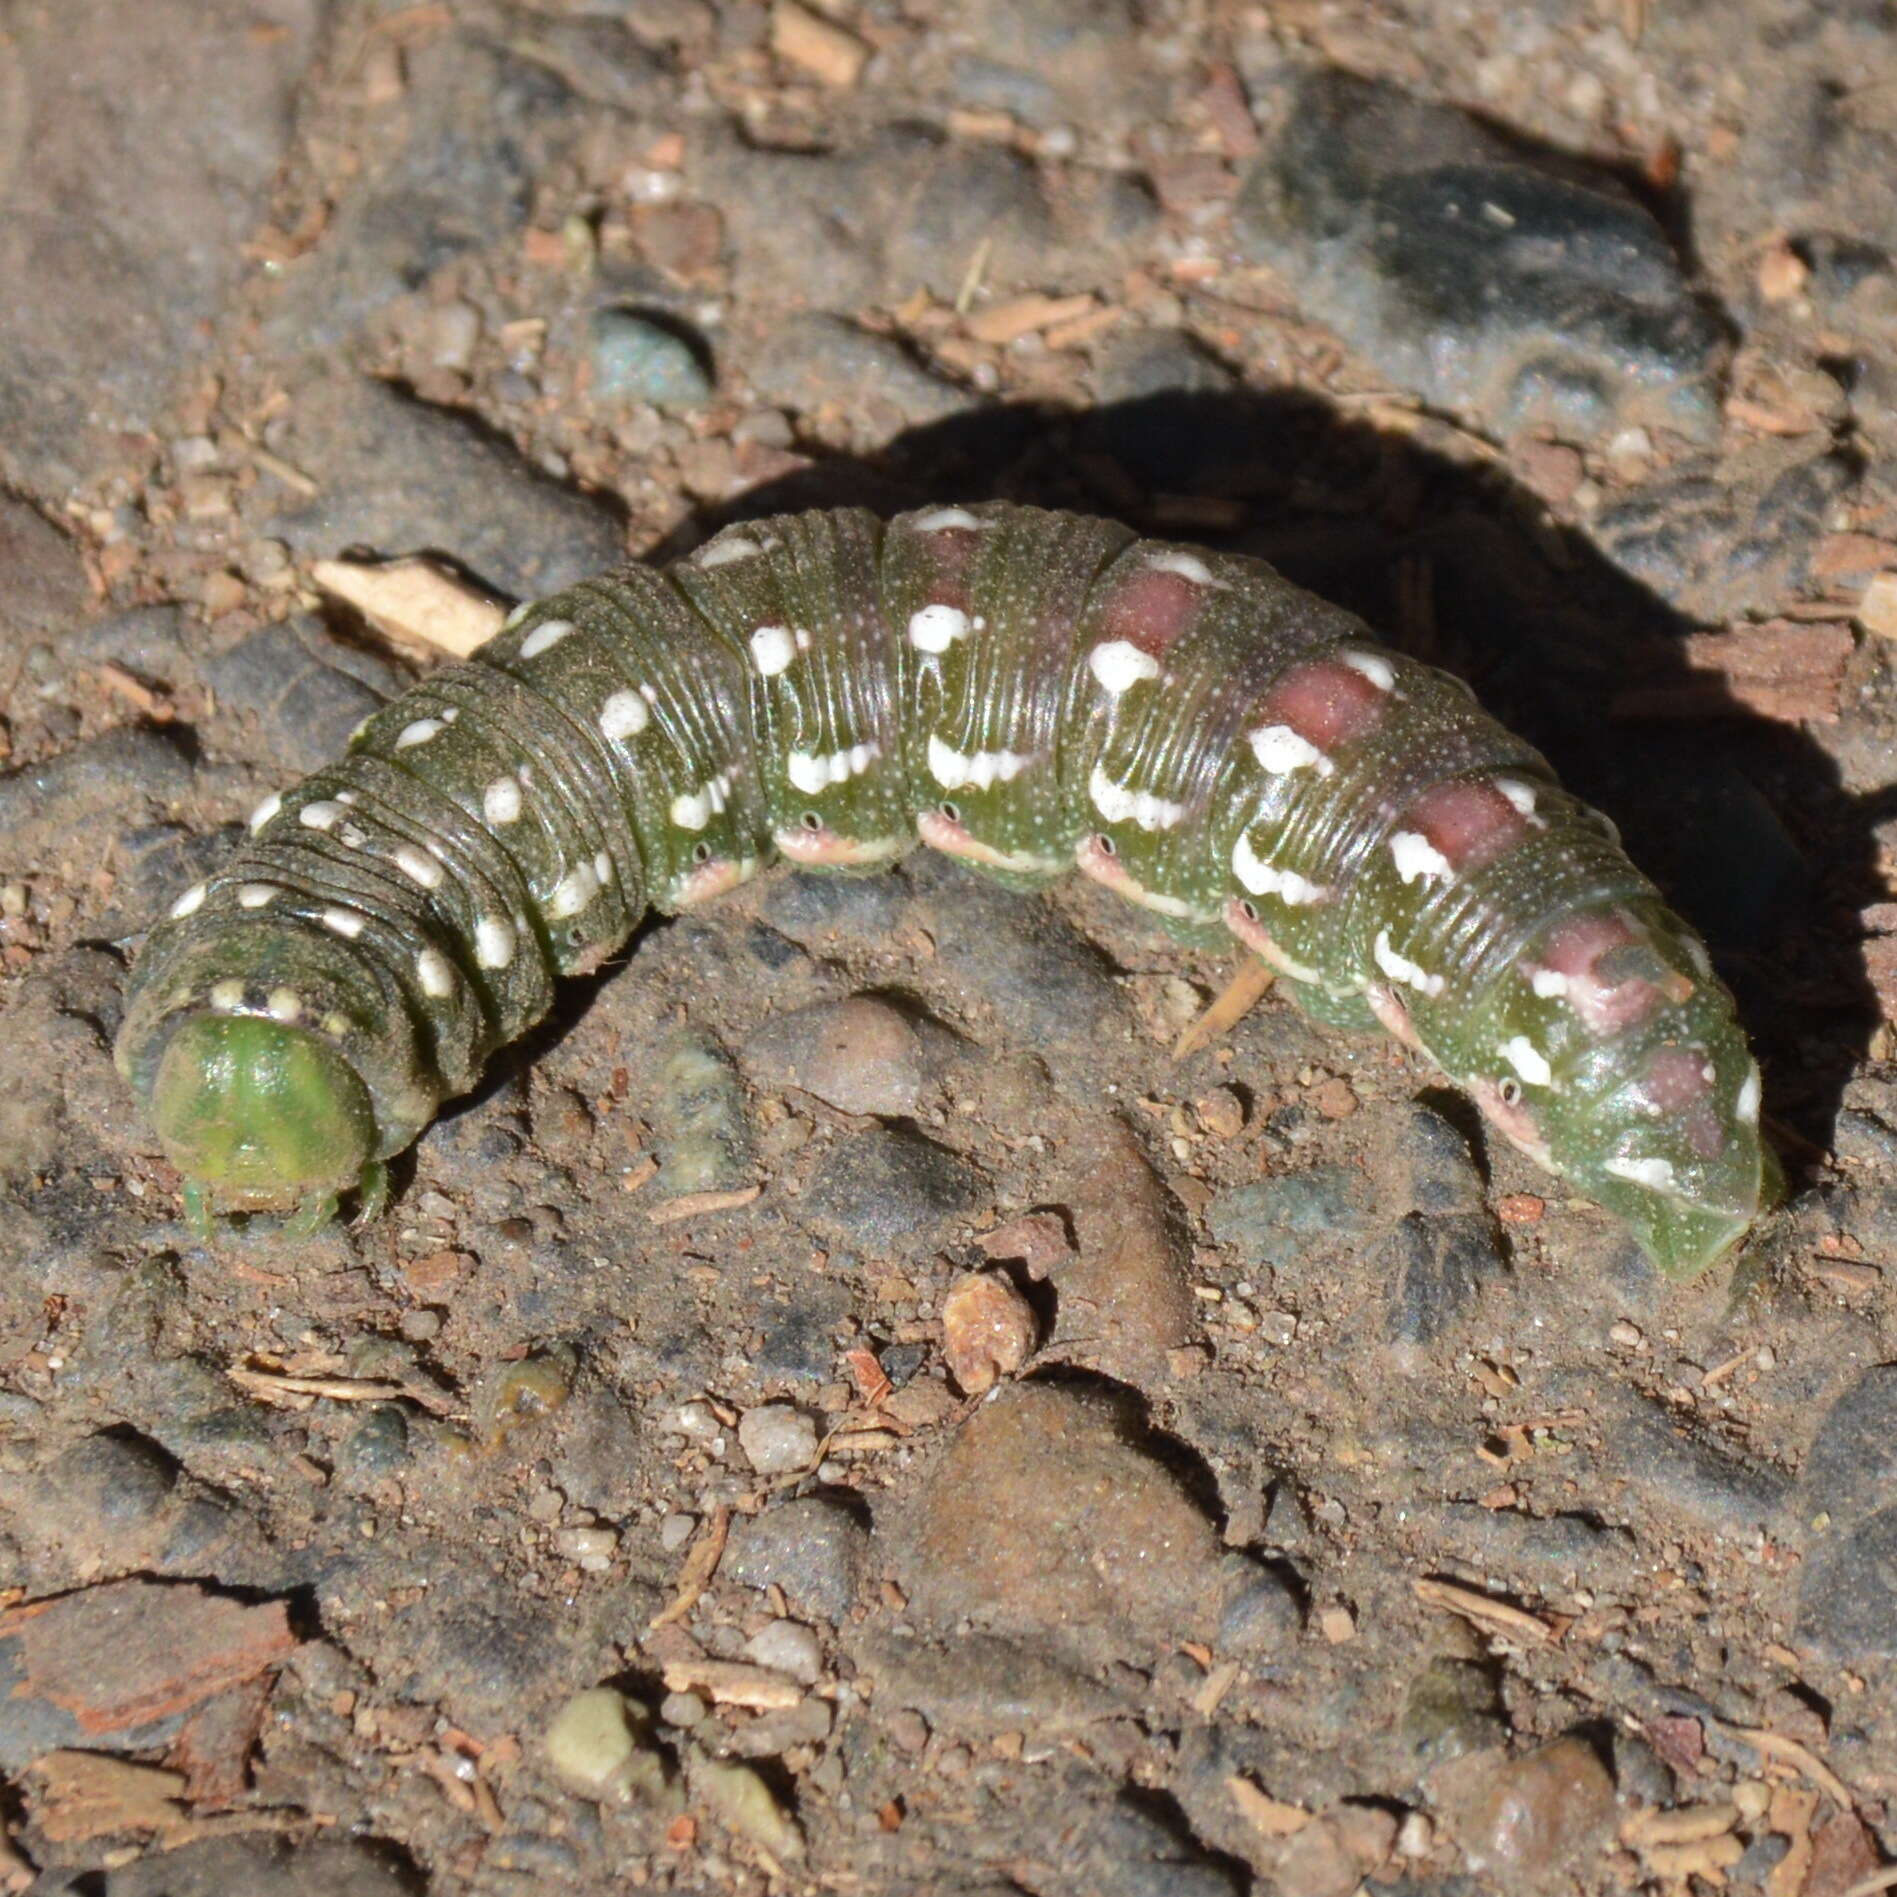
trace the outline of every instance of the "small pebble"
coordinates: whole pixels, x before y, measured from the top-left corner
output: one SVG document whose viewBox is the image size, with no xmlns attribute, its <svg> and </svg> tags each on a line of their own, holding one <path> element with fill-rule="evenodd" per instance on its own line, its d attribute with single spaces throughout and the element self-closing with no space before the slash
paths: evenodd
<svg viewBox="0 0 1897 1897">
<path fill-rule="evenodd" d="M 674 1511 L 667 1514 L 659 1525 L 658 1537 L 662 1551 L 673 1554 L 690 1540 L 697 1527 L 697 1517 L 688 1513 Z"/>
<path fill-rule="evenodd" d="M 691 408 L 705 405 L 714 393 L 712 381 L 693 345 L 672 329 L 626 311 L 597 311 L 592 320 L 591 356 L 594 394 L 601 399 L 645 402 L 661 408 Z"/>
<path fill-rule="evenodd" d="M 603 1686 L 585 1690 L 569 1699 L 555 1715 L 545 1734 L 546 1755 L 554 1771 L 571 1790 L 600 1802 L 617 1801 L 648 1784 L 663 1783 L 663 1767 L 657 1755 L 646 1748 L 643 1717 L 618 1690 Z"/>
<path fill-rule="evenodd" d="M 1032 1307 L 1006 1276 L 996 1272 L 970 1272 L 957 1279 L 944 1298 L 941 1314 L 944 1356 L 952 1377 L 967 1395 L 981 1395 L 1020 1369 L 1033 1349 L 1038 1328 Z"/>
<path fill-rule="evenodd" d="M 805 1685 L 813 1684 L 822 1675 L 823 1663 L 820 1643 L 812 1630 L 800 1622 L 781 1618 L 769 1622 L 746 1642 L 746 1655 L 757 1664 L 783 1673 Z"/>
<path fill-rule="evenodd" d="M 770 1403 L 748 1410 L 738 1425 L 738 1440 L 753 1469 L 764 1475 L 784 1474 L 808 1469 L 816 1461 L 819 1439 L 817 1426 L 813 1419 L 790 1403 Z"/>
</svg>

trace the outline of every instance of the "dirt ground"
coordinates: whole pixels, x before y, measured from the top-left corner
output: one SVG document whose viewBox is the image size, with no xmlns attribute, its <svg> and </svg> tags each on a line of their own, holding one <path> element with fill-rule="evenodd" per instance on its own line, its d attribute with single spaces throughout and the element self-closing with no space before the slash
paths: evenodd
<svg viewBox="0 0 1897 1897">
<path fill-rule="evenodd" d="M 1613 1890 L 1844 1897 L 1897 1879 L 1897 822 L 1897 18 L 1882 0 L 811 0 L 0 0 L 0 1890 L 121 1897 L 622 1891 L 1184 1897 Z M 1091 886 L 1020 900 L 932 859 L 865 882 L 773 874 L 714 912 L 652 927 L 419 1144 L 381 1223 L 294 1241 L 261 1219 L 201 1243 L 108 1058 L 126 969 L 149 922 L 221 856 L 258 799 L 321 762 L 428 658 L 318 585 L 323 561 L 420 554 L 505 601 L 774 507 L 996 497 L 1072 506 L 1267 557 L 1474 685 L 1604 809 L 1711 945 L 1755 1038 L 1790 1196 L 1732 1266 L 1676 1287 L 1393 1046 L 1319 1032 L 1275 995 L 1183 1059 L 1172 1048 L 1233 967 L 1177 948 Z"/>
</svg>

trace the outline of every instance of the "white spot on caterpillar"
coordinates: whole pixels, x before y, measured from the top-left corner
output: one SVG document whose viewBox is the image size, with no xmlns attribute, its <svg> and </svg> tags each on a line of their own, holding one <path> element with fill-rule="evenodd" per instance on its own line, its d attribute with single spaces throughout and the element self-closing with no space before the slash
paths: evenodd
<svg viewBox="0 0 1897 1897">
<path fill-rule="evenodd" d="M 265 907 L 283 892 L 274 884 L 253 882 L 241 885 L 236 895 L 239 906 L 247 910 L 256 910 Z"/>
<path fill-rule="evenodd" d="M 1381 972 L 1393 980 L 1401 982 L 1432 998 L 1440 996 L 1445 988 L 1444 976 L 1428 972 L 1393 949 L 1387 930 L 1379 930 L 1373 945 L 1374 957 Z"/>
<path fill-rule="evenodd" d="M 1034 761 L 1034 754 L 1015 753 L 1005 750 L 961 754 L 932 733 L 927 745 L 927 765 L 938 785 L 950 790 L 972 787 L 985 790 L 994 784 L 1010 782 Z"/>
<path fill-rule="evenodd" d="M 208 891 L 207 884 L 200 882 L 185 891 L 171 906 L 168 913 L 170 919 L 181 920 L 193 914 L 204 904 Z"/>
<path fill-rule="evenodd" d="M 324 1016 L 321 1025 L 324 1032 L 332 1038 L 340 1039 L 350 1033 L 353 1025 L 349 1017 L 340 1012 L 332 1011 Z"/>
<path fill-rule="evenodd" d="M 1507 777 L 1497 777 L 1492 780 L 1493 786 L 1524 818 L 1534 818 L 1537 807 L 1537 796 L 1534 788 L 1521 780 Z"/>
<path fill-rule="evenodd" d="M 534 609 L 534 602 L 522 602 L 510 610 L 503 621 L 501 630 L 505 633 L 514 631 Z"/>
<path fill-rule="evenodd" d="M 272 1018 L 287 1025 L 294 1024 L 301 1018 L 302 1004 L 300 997 L 291 989 L 284 985 L 271 990 L 266 1000 L 266 1011 Z"/>
<path fill-rule="evenodd" d="M 546 913 L 549 919 L 562 920 L 577 915 L 587 907 L 599 893 L 599 880 L 591 864 L 580 864 L 569 870 L 554 887 L 547 900 Z"/>
<path fill-rule="evenodd" d="M 757 557 L 766 550 L 759 542 L 746 536 L 735 534 L 721 537 L 700 550 L 694 563 L 702 570 L 709 571 L 738 561 Z"/>
<path fill-rule="evenodd" d="M 411 845 L 404 844 L 395 851 L 392 859 L 398 868 L 421 888 L 431 890 L 438 888 L 443 880 L 443 871 L 439 863 L 425 852 Z"/>
<path fill-rule="evenodd" d="M 619 690 L 607 697 L 601 706 L 598 718 L 599 729 L 608 740 L 618 742 L 638 734 L 646 728 L 650 715 L 646 700 L 635 690 Z"/>
<path fill-rule="evenodd" d="M 917 516 L 910 524 L 915 532 L 932 533 L 954 528 L 979 530 L 985 523 L 962 507 L 949 506 L 933 509 Z"/>
<path fill-rule="evenodd" d="M 524 659 L 532 659 L 551 649 L 577 629 L 573 621 L 553 619 L 542 622 L 526 635 L 519 648 L 519 656 Z"/>
<path fill-rule="evenodd" d="M 513 925 L 504 918 L 485 914 L 477 920 L 475 930 L 476 966 L 491 970 L 505 969 L 510 965 L 516 952 L 517 938 Z"/>
<path fill-rule="evenodd" d="M 1099 765 L 1095 765 L 1089 783 L 1089 795 L 1096 809 L 1110 822 L 1132 821 L 1148 832 L 1170 828 L 1178 824 L 1186 813 L 1186 805 L 1114 782 Z"/>
<path fill-rule="evenodd" d="M 1756 1065 L 1750 1065 L 1735 1097 L 1733 1110 L 1735 1118 L 1744 1125 L 1756 1125 L 1759 1119 L 1761 1102 L 1761 1083 L 1759 1071 Z"/>
<path fill-rule="evenodd" d="M 452 969 L 447 959 L 433 947 L 422 950 L 417 956 L 415 966 L 417 977 L 424 995 L 432 999 L 445 999 L 452 995 L 454 986 Z"/>
<path fill-rule="evenodd" d="M 943 603 L 930 603 L 917 610 L 908 621 L 907 636 L 910 643 L 917 651 L 934 654 L 947 652 L 957 640 L 967 635 L 970 629 L 968 615 L 960 609 Z"/>
<path fill-rule="evenodd" d="M 490 826 L 499 827 L 514 823 L 522 814 L 522 800 L 520 786 L 512 777 L 503 776 L 490 781 L 484 789 L 482 796 L 483 815 Z"/>
<path fill-rule="evenodd" d="M 880 754 L 880 747 L 870 743 L 860 743 L 854 747 L 829 754 L 813 754 L 792 750 L 786 759 L 786 774 L 793 787 L 806 794 L 817 794 L 832 785 L 840 785 L 865 772 Z"/>
<path fill-rule="evenodd" d="M 1111 640 L 1093 648 L 1088 657 L 1089 668 L 1102 688 L 1116 699 L 1140 681 L 1158 679 L 1161 669 L 1157 660 L 1127 640 Z"/>
<path fill-rule="evenodd" d="M 1163 550 L 1150 555 L 1147 562 L 1149 570 L 1172 573 L 1196 585 L 1224 590 L 1223 582 L 1218 582 L 1203 561 L 1194 555 L 1183 551 Z"/>
<path fill-rule="evenodd" d="M 217 982 L 209 992 L 209 1001 L 212 1008 L 220 1012 L 233 1013 L 242 1009 L 245 1001 L 245 985 L 241 979 L 231 978 Z"/>
<path fill-rule="evenodd" d="M 344 907 L 332 906 L 323 911 L 321 920 L 327 928 L 346 939 L 353 940 L 360 936 L 367 919 L 361 912 Z"/>
<path fill-rule="evenodd" d="M 248 830 L 253 835 L 257 834 L 278 815 L 282 807 L 282 797 L 273 792 L 257 806 L 248 819 Z"/>
<path fill-rule="evenodd" d="M 773 624 L 759 627 L 752 633 L 749 643 L 755 666 L 762 677 L 774 677 L 784 672 L 795 659 L 797 647 L 789 628 Z"/>
<path fill-rule="evenodd" d="M 721 773 L 708 781 L 695 792 L 679 794 L 673 798 L 669 808 L 670 820 L 680 828 L 695 832 L 704 829 L 714 814 L 722 814 L 726 808 L 731 779 L 729 773 Z"/>
<path fill-rule="evenodd" d="M 1448 859 L 1421 832 L 1397 831 L 1390 838 L 1389 847 L 1401 880 L 1406 884 L 1419 880 L 1451 879 L 1453 872 Z"/>
<path fill-rule="evenodd" d="M 610 886 L 614 876 L 614 868 L 612 858 L 605 850 L 596 853 L 593 862 L 595 874 L 602 888 Z"/>
<path fill-rule="evenodd" d="M 1301 768 L 1313 768 L 1319 777 L 1332 776 L 1335 766 L 1318 748 L 1289 725 L 1277 724 L 1260 728 L 1249 734 L 1249 742 L 1262 769 L 1274 775 L 1286 774 Z"/>
<path fill-rule="evenodd" d="M 1360 674 L 1385 694 L 1394 690 L 1396 676 L 1394 667 L 1388 659 L 1379 654 L 1352 649 L 1337 652 L 1338 661 Z"/>
<path fill-rule="evenodd" d="M 1551 969 L 1537 967 L 1530 974 L 1531 989 L 1538 998 L 1549 999 L 1565 996 L 1569 988 L 1569 978 L 1561 972 Z"/>
<path fill-rule="evenodd" d="M 407 724 L 397 736 L 394 748 L 400 750 L 425 744 L 440 733 L 447 721 L 436 717 L 423 717 Z"/>
<path fill-rule="evenodd" d="M 1524 1082 L 1545 1088 L 1552 1084 L 1553 1072 L 1549 1062 L 1525 1035 L 1516 1035 L 1501 1046 L 1498 1050 Z"/>
<path fill-rule="evenodd" d="M 1658 1156 L 1613 1156 L 1603 1163 L 1602 1170 L 1611 1176 L 1623 1179 L 1661 1193 L 1670 1193 L 1676 1185 L 1675 1169 L 1670 1161 Z"/>
<path fill-rule="evenodd" d="M 300 825 L 322 832 L 328 832 L 343 818 L 345 807 L 339 800 L 325 799 L 313 801 L 301 807 L 297 813 Z"/>
<path fill-rule="evenodd" d="M 1329 893 L 1327 887 L 1313 882 L 1293 871 L 1277 869 L 1255 854 L 1247 835 L 1241 833 L 1234 846 L 1231 866 L 1241 885 L 1250 893 L 1274 895 L 1292 907 L 1314 904 L 1324 899 Z"/>
</svg>

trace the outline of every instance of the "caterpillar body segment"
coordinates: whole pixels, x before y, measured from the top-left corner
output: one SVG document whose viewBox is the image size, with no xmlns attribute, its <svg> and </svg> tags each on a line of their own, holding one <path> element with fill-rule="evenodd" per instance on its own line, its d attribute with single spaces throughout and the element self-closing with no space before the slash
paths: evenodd
<svg viewBox="0 0 1897 1897">
<path fill-rule="evenodd" d="M 1543 759 L 1481 711 L 1461 683 L 1379 646 L 1360 622 L 1247 558 L 1143 540 L 1108 522 L 992 502 L 927 508 L 885 524 L 857 509 L 814 512 L 734 525 L 665 572 L 631 565 L 518 611 L 474 660 L 438 672 L 370 719 L 343 760 L 257 811 L 248 844 L 155 930 L 137 967 L 116 1057 L 200 1205 L 297 1208 L 314 1221 L 351 1188 L 378 1195 L 383 1166 L 550 1005 L 556 977 L 599 966 L 648 910 L 688 909 L 742 883 L 775 855 L 815 868 L 873 871 L 922 840 L 1018 887 L 1079 867 L 1190 938 L 1239 940 L 1319 1019 L 1387 1030 L 1437 1063 L 1519 1148 L 1622 1218 L 1669 1273 L 1698 1272 L 1744 1234 L 1770 1190 L 1756 1067 L 1701 945 L 1621 852 L 1610 824 L 1561 790 Z"/>
</svg>

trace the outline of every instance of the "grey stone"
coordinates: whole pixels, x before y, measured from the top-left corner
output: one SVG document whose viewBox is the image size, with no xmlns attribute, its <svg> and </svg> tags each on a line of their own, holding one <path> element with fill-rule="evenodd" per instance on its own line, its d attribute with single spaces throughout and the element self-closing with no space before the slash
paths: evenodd
<svg viewBox="0 0 1897 1897">
<path fill-rule="evenodd" d="M 200 1841 L 151 1855 L 104 1874 L 103 1897 L 229 1897 L 241 1891 L 245 1897 L 416 1897 L 426 1883 L 412 1861 L 396 1846 L 368 1838 L 318 1838 L 296 1843 L 270 1838 L 238 1837 Z"/>
<path fill-rule="evenodd" d="M 113 615 L 76 630 L 66 644 L 74 656 L 95 662 L 114 661 L 144 678 L 165 682 L 177 681 L 188 669 L 184 608 L 176 603 L 160 603 Z"/>
<path fill-rule="evenodd" d="M 191 762 L 172 737 L 143 727 L 119 727 L 87 740 L 42 762 L 0 778 L 0 832 L 14 848 L 21 847 L 29 833 L 76 830 L 105 816 L 144 806 L 164 807 L 183 797 L 194 779 Z"/>
<path fill-rule="evenodd" d="M 1296 1590 L 1276 1572 L 1252 1561 L 1233 1562 L 1237 1571 L 1228 1583 L 1231 1589 L 1220 1614 L 1216 1646 L 1221 1653 L 1244 1661 L 1282 1655 L 1298 1635 L 1303 1621 L 1303 1610 Z"/>
<path fill-rule="evenodd" d="M 734 1523 L 722 1572 L 744 1585 L 759 1589 L 779 1585 L 794 1608 L 833 1623 L 841 1620 L 853 1601 L 870 1549 L 869 1531 L 849 1505 L 821 1494 L 793 1500 Z"/>
<path fill-rule="evenodd" d="M 806 414 L 834 404 L 869 426 L 875 424 L 874 408 L 885 408 L 907 426 L 936 421 L 967 407 L 970 397 L 915 363 L 898 344 L 864 330 L 839 317 L 818 312 L 794 316 L 777 324 L 749 362 L 749 379 L 760 398 Z"/>
<path fill-rule="evenodd" d="M 1841 1524 L 1885 1506 L 1897 1490 L 1897 1364 L 1882 1364 L 1865 1371 L 1836 1401 L 1822 1419 L 1803 1470 L 1801 1508 L 1807 1516 L 1823 1510 Z"/>
<path fill-rule="evenodd" d="M 626 310 L 609 309 L 596 312 L 591 321 L 590 354 L 593 396 L 598 400 L 642 402 L 661 408 L 694 408 L 710 402 L 716 390 L 700 350 L 674 327 Z"/>
<path fill-rule="evenodd" d="M 1449 1332 L 1486 1285 L 1499 1279 L 1506 1270 L 1505 1256 L 1492 1220 L 1484 1213 L 1436 1216 L 1413 1213 L 1406 1215 L 1376 1249 L 1371 1260 L 1372 1280 L 1391 1287 L 1385 1329 L 1394 1342 L 1426 1344 Z"/>
<path fill-rule="evenodd" d="M 927 1075 L 922 1037 L 909 1015 L 874 996 L 860 995 L 823 1003 L 771 1018 L 750 1038 L 744 1050 L 747 1066 L 766 1083 L 796 1086 L 846 1113 L 912 1118 L 921 1102 Z"/>
<path fill-rule="evenodd" d="M 890 933 L 901 916 L 910 894 L 901 875 L 857 878 L 794 872 L 773 880 L 763 892 L 763 913 L 771 925 L 793 941 L 806 946 Z"/>
<path fill-rule="evenodd" d="M 456 258 L 501 242 L 526 222 L 534 177 L 565 154 L 578 130 L 574 92 L 544 64 L 517 58 L 468 34 L 429 35 L 405 50 L 405 93 L 398 113 L 387 115 L 358 148 L 362 168 L 313 251 L 284 268 L 277 304 L 266 320 L 265 335 L 281 351 L 326 347 L 341 341 L 378 309 L 421 286 Z"/>
<path fill-rule="evenodd" d="M 802 1202 L 805 1214 L 815 1224 L 835 1230 L 866 1249 L 909 1256 L 937 1242 L 955 1222 L 973 1211 L 984 1199 L 980 1176 L 966 1160 L 905 1127 L 878 1126 L 839 1139 L 825 1155 Z"/>
<path fill-rule="evenodd" d="M 1473 415 L 1505 435 L 1540 423 L 1574 439 L 1593 439 L 1637 423 L 1710 439 L 1719 423 L 1712 377 L 1722 338 L 1696 301 L 1658 223 L 1605 176 L 1534 161 L 1472 117 L 1334 69 L 1291 69 L 1263 83 L 1255 99 L 1267 138 L 1242 190 L 1237 222 L 1244 241 L 1283 275 L 1305 307 L 1388 374 L 1436 405 Z"/>
<path fill-rule="evenodd" d="M 357 726 L 406 683 L 396 668 L 380 662 L 381 677 L 365 680 L 343 665 L 341 647 L 312 615 L 268 625 L 204 664 L 204 675 L 224 709 L 255 717 L 269 758 L 298 774 L 308 774 L 340 756 Z"/>
<path fill-rule="evenodd" d="M 1218 1193 L 1208 1204 L 1205 1218 L 1215 1238 L 1234 1249 L 1246 1263 L 1274 1269 L 1292 1269 L 1315 1255 L 1325 1255 L 1360 1242 L 1370 1225 L 1376 1199 L 1368 1179 L 1356 1169 L 1337 1166 L 1322 1166 Z"/>
<path fill-rule="evenodd" d="M 851 1313 L 853 1299 L 845 1286 L 825 1281 L 801 1284 L 792 1299 L 767 1301 L 756 1309 L 757 1343 L 751 1354 L 751 1364 L 760 1379 L 820 1382 L 828 1378 L 835 1366 L 837 1351 L 835 1332 Z"/>
<path fill-rule="evenodd" d="M 343 1440 L 336 1453 L 335 1478 L 348 1487 L 370 1487 L 406 1468 L 410 1454 L 410 1434 L 403 1410 L 391 1403 L 373 1407 Z"/>
<path fill-rule="evenodd" d="M 1473 1503 L 1448 1503 L 1435 1510 L 1434 1520 L 1448 1549 L 1485 1572 L 1525 1576 L 1542 1583 L 1601 1576 L 1614 1563 L 1625 1563 L 1634 1552 L 1634 1539 L 1624 1530 L 1604 1527 L 1576 1514 L 1538 1518 L 1509 1510 L 1488 1509 Z"/>
<path fill-rule="evenodd" d="M 1831 511 L 1854 482 L 1849 462 L 1837 454 L 1814 455 L 1796 445 L 1772 444 L 1747 456 L 1695 459 L 1674 467 L 1595 517 L 1590 533 L 1596 545 L 1622 569 L 1681 612 L 1697 620 L 1715 623 L 1770 609 L 1806 587 L 1813 551 L 1827 530 Z"/>
<path fill-rule="evenodd" d="M 1096 1097 L 1102 1043 L 1125 1038 L 1130 1031 L 1126 1007 L 1112 969 L 1099 948 L 1037 898 L 1008 891 L 926 850 L 904 868 L 920 899 L 916 914 L 935 942 L 934 974 L 962 1005 L 972 1002 L 993 1011 L 1013 1049 L 1032 1051 L 1063 1081 L 1090 1100 Z"/>
<path fill-rule="evenodd" d="M 63 628 L 81 610 L 87 595 L 85 570 L 78 549 L 67 536 L 28 504 L 0 491 L 0 572 L 7 582 L 0 594 L 0 648 Z"/>
<path fill-rule="evenodd" d="M 1085 232 L 1062 232 L 1031 163 L 997 146 L 950 140 L 912 123 L 883 128 L 854 150 L 809 155 L 759 150 L 734 139 L 708 143 L 693 172 L 703 195 L 720 206 L 728 224 L 738 293 L 761 306 L 853 310 L 877 303 L 886 290 L 904 296 L 920 286 L 952 299 L 977 244 L 987 244 L 989 281 L 1050 284 L 1083 263 Z"/>
<path fill-rule="evenodd" d="M 1064 1866 L 1093 1897 L 1235 1897 L 1244 1888 L 1233 1873 L 1215 1862 L 1197 1843 L 1129 1802 L 1117 1802 L 1098 1815 L 1070 1845 Z"/>
<path fill-rule="evenodd" d="M 1828 1656 L 1852 1665 L 1897 1657 L 1897 1505 L 1874 1513 L 1843 1534 L 1820 1539 L 1809 1556 L 1800 1586 L 1798 1632 Z"/>
<path fill-rule="evenodd" d="M 523 597 L 555 590 L 610 565 L 624 550 L 620 524 L 604 507 L 540 474 L 512 448 L 461 415 L 428 406 L 378 382 L 336 373 L 297 390 L 284 451 L 320 485 L 314 500 L 297 499 L 271 521 L 271 530 L 302 554 L 325 558 L 358 546 L 393 554 L 433 550 L 445 553 L 504 590 Z"/>
<path fill-rule="evenodd" d="M 149 0 L 132 32 L 116 0 L 75 0 L 51 10 L 11 9 L 0 64 L 0 278 L 9 287 L 0 312 L 0 459 L 21 484 L 54 496 L 113 463 L 123 451 L 117 433 L 151 428 L 180 379 L 204 356 L 208 328 L 249 266 L 242 247 L 253 237 L 292 130 L 295 91 L 326 10 L 318 0 Z"/>
<path fill-rule="evenodd" d="M 1744 1463 L 1715 1445 L 1684 1432 L 1671 1415 L 1632 1390 L 1612 1385 L 1588 1387 L 1588 1412 L 1600 1431 L 1599 1464 L 1603 1472 L 1623 1482 L 1629 1494 L 1621 1509 L 1641 1519 L 1656 1502 L 1717 1533 L 1741 1535 L 1777 1521 L 1790 1495 L 1792 1484 L 1780 1472 Z"/>
<path fill-rule="evenodd" d="M 877 1637 L 861 1644 L 861 1663 L 875 1675 L 884 1704 L 913 1708 L 923 1714 L 933 1728 L 975 1736 L 1013 1729 L 1058 1734 L 1077 1732 L 1129 1710 L 1124 1700 L 1084 1672 L 1057 1659 L 1042 1642 L 963 1631 L 938 1641 L 910 1635 Z"/>
</svg>

